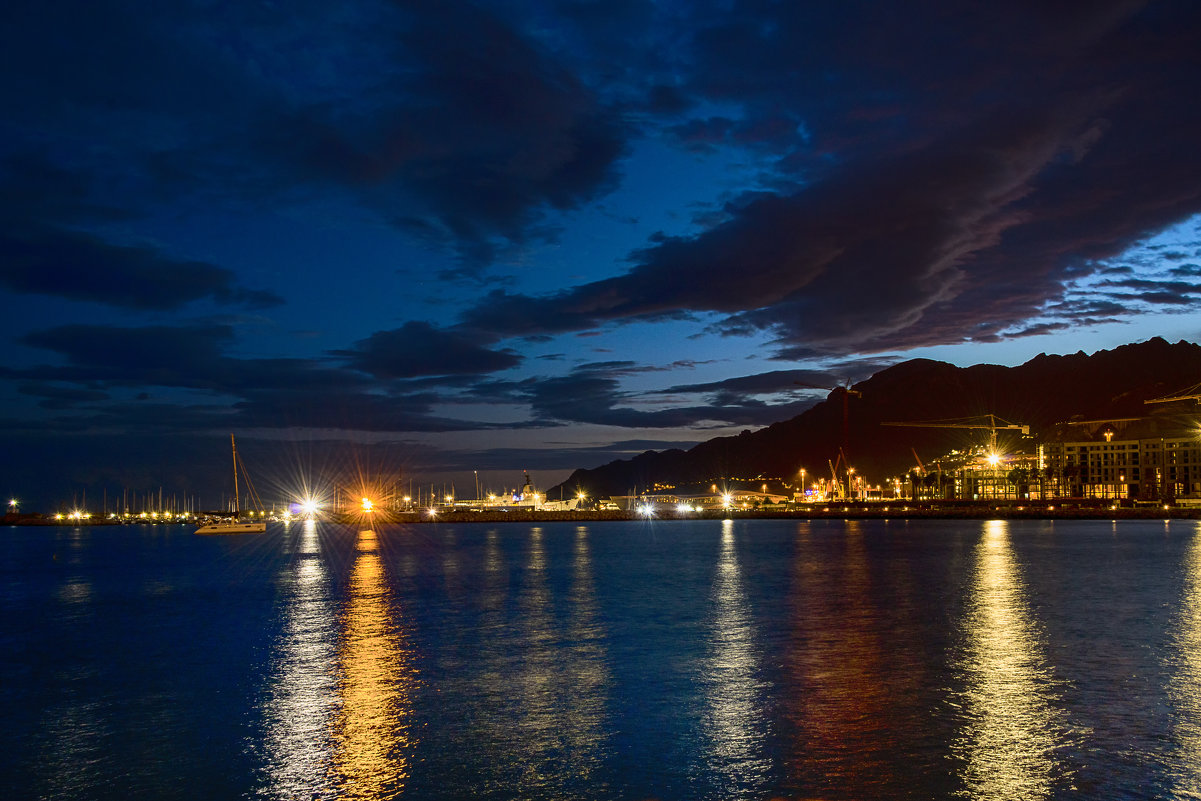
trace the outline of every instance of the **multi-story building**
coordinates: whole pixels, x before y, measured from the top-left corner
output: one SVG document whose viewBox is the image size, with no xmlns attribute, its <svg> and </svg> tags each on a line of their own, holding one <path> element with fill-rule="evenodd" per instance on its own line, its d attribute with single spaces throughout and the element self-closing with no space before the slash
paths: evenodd
<svg viewBox="0 0 1201 801">
<path fill-rule="evenodd" d="M 1039 447 L 1039 475 L 1042 496 L 1048 498 L 1105 498 L 1150 501 L 1173 501 L 1179 499 L 1201 499 L 1201 426 L 1196 414 L 1158 414 L 1146 417 L 1080 421 L 1059 424 L 1044 436 Z"/>
</svg>

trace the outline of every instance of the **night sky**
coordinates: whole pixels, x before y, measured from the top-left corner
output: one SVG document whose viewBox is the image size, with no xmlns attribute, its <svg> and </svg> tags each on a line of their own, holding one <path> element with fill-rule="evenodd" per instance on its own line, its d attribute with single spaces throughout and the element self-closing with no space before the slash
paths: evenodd
<svg viewBox="0 0 1201 801">
<path fill-rule="evenodd" d="M 123 491 L 193 493 L 212 506 L 225 485 L 231 431 L 266 494 L 321 483 L 331 472 L 402 473 L 420 482 L 482 479 L 491 490 L 517 485 L 525 468 L 545 487 L 572 470 L 786 420 L 824 398 L 828 389 L 911 357 L 1016 365 L 1038 354 L 1097 350 L 1154 337 L 1201 340 L 1201 3 L 1191 2 L 512 2 L 9 2 L 0 11 L 4 112 L 0 120 L 0 337 L 4 343 L 0 488 L 32 510 Z"/>
</svg>

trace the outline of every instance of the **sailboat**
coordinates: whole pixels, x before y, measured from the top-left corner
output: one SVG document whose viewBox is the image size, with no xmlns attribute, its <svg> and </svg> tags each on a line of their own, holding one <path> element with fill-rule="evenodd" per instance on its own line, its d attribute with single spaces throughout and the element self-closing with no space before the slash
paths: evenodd
<svg viewBox="0 0 1201 801">
<path fill-rule="evenodd" d="M 240 498 L 238 480 L 239 470 L 245 475 L 248 489 L 252 497 L 257 497 L 244 467 L 240 464 L 233 434 L 230 434 L 233 463 L 235 498 L 235 508 L 234 517 L 229 520 L 220 520 L 205 525 L 196 530 L 195 534 L 219 534 L 260 533 L 266 531 L 266 521 L 242 521 L 237 518 L 240 513 Z"/>
</svg>

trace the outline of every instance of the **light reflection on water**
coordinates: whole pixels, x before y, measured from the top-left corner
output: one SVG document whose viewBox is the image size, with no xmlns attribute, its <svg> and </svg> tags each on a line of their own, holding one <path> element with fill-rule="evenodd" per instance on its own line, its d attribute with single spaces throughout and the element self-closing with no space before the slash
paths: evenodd
<svg viewBox="0 0 1201 801">
<path fill-rule="evenodd" d="M 546 545 L 542 528 L 531 529 L 522 585 L 518 592 L 515 640 L 508 645 L 519 656 L 511 662 L 513 674 L 505 679 L 512 694 L 508 740 L 518 787 L 524 792 L 562 797 L 586 797 L 589 778 L 603 760 L 605 696 L 608 679 L 603 630 L 600 624 L 593 582 L 587 527 L 577 527 L 573 550 L 571 584 L 564 613 L 565 625 L 561 627 L 555 612 L 555 600 L 548 584 Z"/>
<path fill-rule="evenodd" d="M 387 799 L 400 795 L 410 774 L 409 757 L 416 744 L 412 736 L 412 698 L 418 676 L 402 628 L 403 614 L 393 603 L 392 591 L 384 575 L 374 531 L 360 531 L 356 545 L 358 552 L 351 572 L 349 600 L 344 614 L 339 661 L 339 693 L 341 704 L 333 723 L 333 780 L 340 798 Z"/>
<path fill-rule="evenodd" d="M 1192 541 L 1184 561 L 1184 587 L 1175 627 L 1173 663 L 1175 668 L 1169 687 L 1169 695 L 1175 712 L 1174 731 L 1174 768 L 1170 770 L 1170 777 L 1181 797 L 1201 798 L 1201 523 L 1194 530 Z"/>
<path fill-rule="evenodd" d="M 862 528 L 858 521 L 846 521 L 841 548 L 824 552 L 812 538 L 809 526 L 801 526 L 792 592 L 792 627 L 789 660 L 792 689 L 787 696 L 793 733 L 793 755 L 786 761 L 791 785 L 812 788 L 813 794 L 874 797 L 894 784 L 895 746 L 887 731 L 890 697 L 887 684 L 889 668 L 876 626 L 879 609 L 874 605 L 869 567 Z"/>
<path fill-rule="evenodd" d="M 262 793 L 281 799 L 325 797 L 329 792 L 329 776 L 332 765 L 332 745 L 330 734 L 337 696 L 336 663 L 338 630 L 329 595 L 329 582 L 323 562 L 315 523 L 311 520 L 304 522 L 292 569 L 292 595 L 286 600 L 287 612 L 272 673 L 274 680 L 264 711 L 267 784 Z"/>
<path fill-rule="evenodd" d="M 99 667 L 71 654 L 56 667 L 54 678 L 68 689 L 58 705 L 49 709 L 36 736 L 47 745 L 37 767 L 52 797 L 69 796 L 72 788 L 92 784 L 100 780 L 104 756 L 104 741 L 112 711 L 108 705 L 88 698 L 86 688 L 97 680 Z M 83 628 L 92 626 L 97 614 L 93 584 L 83 573 L 85 540 L 77 527 L 64 535 L 70 556 L 62 561 L 71 566 L 72 574 L 56 588 L 56 613 L 61 619 Z"/>
<path fill-rule="evenodd" d="M 560 732 L 556 715 L 559 709 L 556 678 L 557 652 L 553 628 L 553 608 L 546 577 L 546 557 L 542 529 L 534 526 L 529 535 L 529 547 L 523 585 L 518 596 L 518 641 L 513 644 L 521 655 L 513 667 L 513 674 L 509 680 L 516 706 L 511 722 L 513 726 L 515 767 L 521 775 L 520 786 L 543 787 L 554 781 L 557 765 L 553 758 Z"/>
<path fill-rule="evenodd" d="M 952 746 L 963 762 L 963 795 L 975 799 L 1038 799 L 1050 797 L 1067 770 L 1057 760 L 1056 750 L 1064 744 L 1061 738 L 1063 716 L 1056 705 L 1059 700 L 1051 688 L 1053 678 L 1046 662 L 1044 641 L 1032 617 L 1021 575 L 1010 544 L 1007 521 L 986 522 L 983 538 L 976 549 L 976 569 L 964 623 L 966 644 L 961 667 L 966 682 L 962 699 L 965 719 L 961 737 Z"/>
<path fill-rule="evenodd" d="M 762 791 L 770 768 L 770 761 L 764 758 L 765 718 L 760 707 L 760 697 L 765 685 L 758 679 L 760 654 L 757 634 L 743 586 L 737 555 L 734 521 L 722 520 L 721 549 L 713 580 L 712 601 L 714 607 L 708 657 L 702 682 L 708 709 L 705 721 L 709 766 L 718 776 L 732 798 Z"/>
<path fill-rule="evenodd" d="M 562 724 L 574 780 L 587 786 L 603 763 L 607 738 L 605 718 L 610 679 L 607 662 L 606 635 L 601 619 L 594 581 L 588 527 L 580 526 L 576 529 L 572 567 L 572 582 L 568 597 L 568 620 L 566 632 L 568 647 L 563 672 L 562 685 L 568 689 L 572 700 Z"/>
<path fill-rule="evenodd" d="M 0 784 L 11 798 L 402 798 L 556 799 L 714 801 L 720 799 L 1201 798 L 1201 528 L 1191 523 L 1056 521 L 1053 537 L 1030 523 L 779 521 L 643 525 L 558 523 L 381 530 L 378 538 L 334 525 L 271 530 L 261 538 L 207 538 L 121 526 L 88 532 L 10 531 L 0 561 L 7 606 L 0 618 Z"/>
</svg>

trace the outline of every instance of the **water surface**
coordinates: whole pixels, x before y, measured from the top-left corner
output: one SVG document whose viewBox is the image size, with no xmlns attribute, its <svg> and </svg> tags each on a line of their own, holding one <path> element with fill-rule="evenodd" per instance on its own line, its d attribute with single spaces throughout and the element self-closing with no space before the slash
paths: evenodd
<svg viewBox="0 0 1201 801">
<path fill-rule="evenodd" d="M 321 523 L 273 527 L 263 534 L 200 538 L 184 527 L 7 528 L 0 549 L 0 784 L 15 798 L 798 799 L 922 799 L 1201 798 L 1201 527 L 1190 521 L 811 521 L 763 520 L 382 526 L 373 531 Z"/>
</svg>

